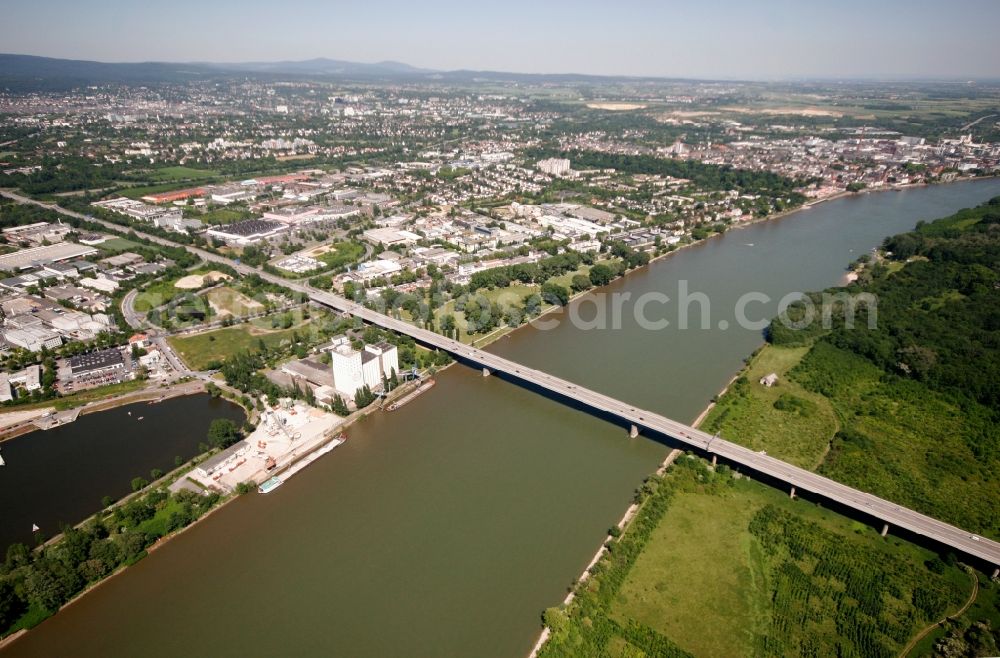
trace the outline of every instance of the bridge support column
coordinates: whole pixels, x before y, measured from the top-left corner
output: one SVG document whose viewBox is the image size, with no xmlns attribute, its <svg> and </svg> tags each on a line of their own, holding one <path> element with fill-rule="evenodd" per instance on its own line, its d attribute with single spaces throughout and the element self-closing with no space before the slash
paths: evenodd
<svg viewBox="0 0 1000 658">
<path fill-rule="evenodd" d="M 880 533 L 882 537 L 886 537 L 889 530 L 889 524 L 885 523 Z"/>
<path fill-rule="evenodd" d="M 790 498 L 794 499 L 796 494 L 796 487 L 794 486 L 792 486 L 790 492 Z"/>
<path fill-rule="evenodd" d="M 995 568 L 992 573 L 991 578 L 992 580 L 996 580 L 1000 575 L 1000 568 Z"/>
<path fill-rule="evenodd" d="M 486 377 L 491 375 L 491 371 L 487 368 L 483 366 L 482 373 L 483 377 Z"/>
<path fill-rule="evenodd" d="M 635 438 L 639 435 L 639 431 L 637 426 L 633 424 L 630 428 L 629 435 L 630 438 Z"/>
<path fill-rule="evenodd" d="M 717 463 L 717 455 L 713 454 L 712 457 L 711 465 L 714 469 L 716 467 Z"/>
</svg>

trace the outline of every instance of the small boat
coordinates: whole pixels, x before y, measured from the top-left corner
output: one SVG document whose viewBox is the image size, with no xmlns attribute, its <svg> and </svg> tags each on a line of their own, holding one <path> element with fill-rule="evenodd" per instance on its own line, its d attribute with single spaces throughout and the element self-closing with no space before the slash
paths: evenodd
<svg viewBox="0 0 1000 658">
<path fill-rule="evenodd" d="M 32 524 L 32 532 L 36 532 L 40 531 L 40 527 L 36 524 Z"/>
<path fill-rule="evenodd" d="M 5 466 L 5 461 L 2 456 L 1 454 L 0 456 L 0 466 Z"/>
<path fill-rule="evenodd" d="M 283 482 L 279 477 L 275 476 L 266 481 L 259 485 L 258 492 L 262 494 L 266 494 L 280 486 Z"/>
<path fill-rule="evenodd" d="M 144 416 L 141 416 L 136 419 L 139 421 L 140 421 L 144 419 Z"/>
</svg>

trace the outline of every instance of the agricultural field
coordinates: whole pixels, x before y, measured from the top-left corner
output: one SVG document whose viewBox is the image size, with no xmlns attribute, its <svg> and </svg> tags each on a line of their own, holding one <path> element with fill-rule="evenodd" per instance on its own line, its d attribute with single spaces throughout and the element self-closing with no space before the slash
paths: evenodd
<svg viewBox="0 0 1000 658">
<path fill-rule="evenodd" d="M 737 475 L 723 466 L 714 472 L 701 459 L 681 457 L 664 477 L 647 481 L 640 511 L 567 608 L 548 609 L 544 617 L 554 633 L 540 655 L 544 658 L 599 655 L 627 658 L 642 656 L 782 656 L 803 655 L 895 656 L 917 633 L 946 614 L 959 610 L 973 591 L 968 574 L 929 551 L 894 537 L 882 538 L 875 529 Z"/>
</svg>

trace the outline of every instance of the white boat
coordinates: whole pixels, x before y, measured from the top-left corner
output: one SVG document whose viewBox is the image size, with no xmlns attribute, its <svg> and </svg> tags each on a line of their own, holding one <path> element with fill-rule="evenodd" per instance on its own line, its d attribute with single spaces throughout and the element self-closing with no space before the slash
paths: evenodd
<svg viewBox="0 0 1000 658">
<path fill-rule="evenodd" d="M 2 456 L 1 454 L 0 456 L 0 466 L 5 466 L 5 461 Z"/>
</svg>

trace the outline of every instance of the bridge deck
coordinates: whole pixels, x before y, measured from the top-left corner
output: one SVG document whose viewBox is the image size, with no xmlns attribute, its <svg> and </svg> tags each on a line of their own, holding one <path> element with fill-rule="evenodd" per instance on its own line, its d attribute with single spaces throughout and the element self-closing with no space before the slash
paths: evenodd
<svg viewBox="0 0 1000 658">
<path fill-rule="evenodd" d="M 368 322 L 412 337 L 423 344 L 436 348 L 573 400 L 647 430 L 657 432 L 733 463 L 848 507 L 918 535 L 924 536 L 995 565 L 1000 565 L 1000 543 L 978 536 L 946 523 L 809 471 L 704 432 L 656 413 L 636 408 L 626 403 L 551 375 L 385 315 L 333 294 L 310 290 L 310 297 L 316 302 L 356 316 Z"/>
</svg>

